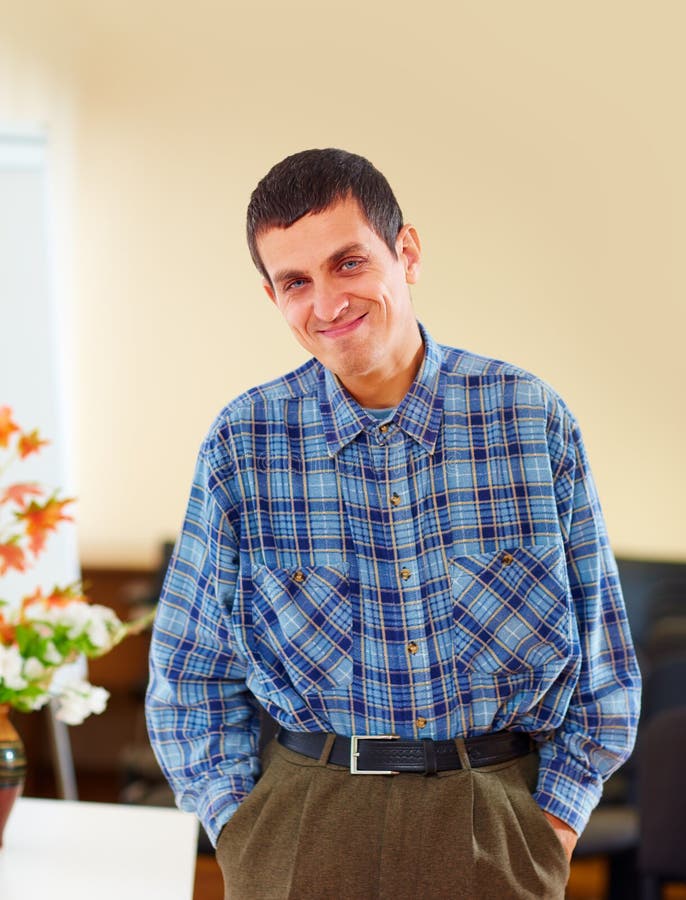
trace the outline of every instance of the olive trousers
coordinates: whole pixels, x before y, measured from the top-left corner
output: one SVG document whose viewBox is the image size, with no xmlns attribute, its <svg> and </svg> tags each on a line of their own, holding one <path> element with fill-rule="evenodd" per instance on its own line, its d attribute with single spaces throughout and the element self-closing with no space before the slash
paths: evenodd
<svg viewBox="0 0 686 900">
<path fill-rule="evenodd" d="M 477 769 L 465 768 L 432 776 L 416 774 L 352 776 L 346 768 L 326 763 L 327 751 L 317 761 L 285 749 L 272 740 L 264 756 L 264 775 L 220 833 L 216 856 L 224 877 L 225 900 L 477 900 L 520 898 L 532 900 L 563 900 L 569 869 L 565 851 L 532 795 L 536 782 L 539 756 L 535 752 L 511 761 Z"/>
</svg>

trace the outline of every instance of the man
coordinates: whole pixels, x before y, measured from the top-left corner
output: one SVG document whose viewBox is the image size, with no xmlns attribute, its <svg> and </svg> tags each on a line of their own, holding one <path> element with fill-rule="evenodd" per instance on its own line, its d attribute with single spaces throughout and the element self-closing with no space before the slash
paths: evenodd
<svg viewBox="0 0 686 900">
<path fill-rule="evenodd" d="M 577 424 L 561 400 L 540 380 L 513 366 L 438 345 L 415 320 L 409 288 L 419 277 L 421 254 L 417 231 L 404 220 L 386 179 L 366 159 L 338 150 L 309 150 L 274 166 L 253 192 L 248 212 L 248 242 L 268 295 L 312 359 L 294 372 L 234 399 L 219 415 L 201 449 L 185 523 L 169 568 L 153 635 L 148 710 L 150 738 L 182 808 L 196 811 L 217 848 L 228 898 L 398 898 L 563 897 L 572 848 L 601 792 L 601 783 L 631 752 L 638 710 L 639 679 L 615 567 Z M 282 727 L 265 754 L 263 776 L 256 753 L 260 704 Z"/>
</svg>

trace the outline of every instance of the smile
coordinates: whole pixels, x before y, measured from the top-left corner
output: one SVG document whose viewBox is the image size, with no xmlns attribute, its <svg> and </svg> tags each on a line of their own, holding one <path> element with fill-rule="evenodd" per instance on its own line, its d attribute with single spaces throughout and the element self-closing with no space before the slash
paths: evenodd
<svg viewBox="0 0 686 900">
<path fill-rule="evenodd" d="M 319 333 L 327 337 L 336 338 L 349 334 L 359 326 L 366 317 L 367 313 L 365 313 L 354 319 L 338 325 L 333 325 L 325 329 L 321 329 Z"/>
</svg>

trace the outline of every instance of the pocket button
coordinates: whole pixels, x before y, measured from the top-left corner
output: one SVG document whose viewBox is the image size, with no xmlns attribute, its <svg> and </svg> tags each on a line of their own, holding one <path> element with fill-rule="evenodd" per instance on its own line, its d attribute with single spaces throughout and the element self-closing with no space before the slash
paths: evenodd
<svg viewBox="0 0 686 900">
<path fill-rule="evenodd" d="M 511 565 L 514 561 L 514 556 L 510 553 L 506 552 L 501 556 L 501 561 L 503 565 Z"/>
<path fill-rule="evenodd" d="M 304 582 L 305 578 L 305 573 L 300 570 L 296 570 L 293 575 L 293 579 L 298 583 L 300 583 Z"/>
</svg>

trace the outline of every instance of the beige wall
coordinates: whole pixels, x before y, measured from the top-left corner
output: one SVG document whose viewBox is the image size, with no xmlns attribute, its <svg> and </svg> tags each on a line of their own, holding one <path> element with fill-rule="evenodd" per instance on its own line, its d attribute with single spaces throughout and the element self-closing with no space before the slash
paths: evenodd
<svg viewBox="0 0 686 900">
<path fill-rule="evenodd" d="M 74 196 L 60 213 L 70 232 L 63 269 L 72 335 L 71 395 L 82 558 L 88 563 L 143 564 L 155 561 L 158 541 L 177 532 L 198 445 L 217 410 L 237 392 L 299 363 L 303 357 L 263 294 L 243 243 L 244 211 L 251 188 L 273 162 L 303 147 L 339 145 L 368 155 L 387 175 L 426 246 L 424 273 L 413 294 L 419 317 L 441 341 L 513 360 L 543 376 L 564 395 L 581 421 L 617 553 L 686 559 L 684 452 L 685 437 L 686 133 L 684 113 L 686 5 L 680 3 L 425 2 L 353 1 L 337 6 L 301 0 L 253 3 L 170 0 L 0 0 L 0 122 L 39 121 L 50 127 L 62 177 Z"/>
</svg>

